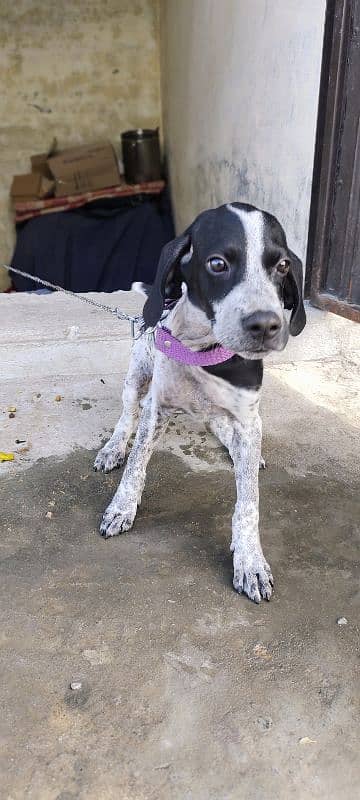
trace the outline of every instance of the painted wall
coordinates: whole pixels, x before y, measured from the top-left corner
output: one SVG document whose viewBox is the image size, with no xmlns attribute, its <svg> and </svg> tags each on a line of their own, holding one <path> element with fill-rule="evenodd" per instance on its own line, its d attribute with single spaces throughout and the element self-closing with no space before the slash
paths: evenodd
<svg viewBox="0 0 360 800">
<path fill-rule="evenodd" d="M 118 145 L 121 130 L 134 127 L 157 127 L 160 120 L 160 99 L 158 13 L 158 0 L 67 0 L 63 3 L 56 0 L 0 0 L 0 245 L 1 261 L 10 258 L 13 244 L 13 227 L 9 199 L 12 174 L 30 171 L 29 155 L 45 150 L 56 134 L 60 146 L 91 142 L 101 137 L 109 138 Z M 4 273 L 0 280 L 4 287 Z"/>
<path fill-rule="evenodd" d="M 181 230 L 204 208 L 233 200 L 247 201 L 273 212 L 285 226 L 289 243 L 301 257 L 305 256 L 307 235 L 325 10 L 325 0 L 228 0 L 161 0 L 161 60 L 163 123 L 177 226 Z"/>
</svg>

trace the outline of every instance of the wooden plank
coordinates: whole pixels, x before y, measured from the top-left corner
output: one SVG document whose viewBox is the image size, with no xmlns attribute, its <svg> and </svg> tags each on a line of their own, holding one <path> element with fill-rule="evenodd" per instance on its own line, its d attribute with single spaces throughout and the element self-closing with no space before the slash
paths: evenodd
<svg viewBox="0 0 360 800">
<path fill-rule="evenodd" d="M 342 301 L 328 294 L 322 293 L 313 293 L 311 299 L 312 304 L 316 307 L 325 310 L 330 311 L 334 313 L 356 322 L 360 322 L 360 306 L 353 305 Z"/>
</svg>

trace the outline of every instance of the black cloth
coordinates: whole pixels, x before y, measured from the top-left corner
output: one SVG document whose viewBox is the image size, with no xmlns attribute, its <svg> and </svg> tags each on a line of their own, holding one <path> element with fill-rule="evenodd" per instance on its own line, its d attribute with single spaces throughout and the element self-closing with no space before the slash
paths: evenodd
<svg viewBox="0 0 360 800">
<path fill-rule="evenodd" d="M 117 198 L 97 201 L 79 209 L 57 212 L 37 217 L 20 224 L 17 229 L 17 240 L 12 262 L 12 266 L 76 292 L 128 290 L 134 281 L 153 282 L 160 254 L 162 248 L 174 235 L 170 205 L 166 192 L 159 196 L 151 198 L 145 196 L 128 199 Z M 40 285 L 12 273 L 12 281 L 18 292 L 38 289 Z"/>
</svg>

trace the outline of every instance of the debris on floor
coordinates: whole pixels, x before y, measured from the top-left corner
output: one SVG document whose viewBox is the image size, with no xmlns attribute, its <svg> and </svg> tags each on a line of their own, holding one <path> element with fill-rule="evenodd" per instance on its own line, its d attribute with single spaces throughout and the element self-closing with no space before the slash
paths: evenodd
<svg viewBox="0 0 360 800">
<path fill-rule="evenodd" d="M 18 448 L 16 452 L 19 454 L 23 455 L 29 451 L 31 447 L 31 443 L 29 442 L 27 443 L 25 443 L 24 446 Z"/>
<path fill-rule="evenodd" d="M 74 691 L 77 691 L 81 689 L 82 687 L 82 682 L 78 680 L 75 680 L 70 683 L 70 689 Z"/>
<path fill-rule="evenodd" d="M 15 460 L 14 459 L 14 455 L 13 453 L 9 453 L 3 452 L 0 451 L 0 462 L 11 461 Z"/>
<path fill-rule="evenodd" d="M 269 730 L 272 726 L 272 719 L 269 717 L 259 717 L 257 720 L 257 725 L 262 732 Z"/>
<path fill-rule="evenodd" d="M 69 339 L 73 339 L 77 337 L 79 335 L 80 331 L 80 330 L 79 326 L 75 325 L 71 325 L 68 330 L 67 332 L 67 336 Z"/>
<path fill-rule="evenodd" d="M 263 644 L 259 643 L 253 648 L 253 652 L 256 657 L 268 661 L 272 659 L 272 656 L 268 650 Z"/>
</svg>

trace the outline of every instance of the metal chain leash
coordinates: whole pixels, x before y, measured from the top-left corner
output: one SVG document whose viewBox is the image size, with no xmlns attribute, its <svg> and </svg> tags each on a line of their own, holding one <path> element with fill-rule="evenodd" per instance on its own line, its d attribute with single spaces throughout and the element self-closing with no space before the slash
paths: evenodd
<svg viewBox="0 0 360 800">
<path fill-rule="evenodd" d="M 121 320 L 129 321 L 131 326 L 131 332 L 132 338 L 135 338 L 135 325 L 140 327 L 139 337 L 143 333 L 144 325 L 144 321 L 142 315 L 131 315 L 122 311 L 117 307 L 112 307 L 71 291 L 28 273 L 4 264 L 3 267 L 9 271 L 31 280 L 46 287 L 70 296 L 88 304 L 91 305 L 99 310 L 103 310 L 116 316 Z"/>
</svg>

